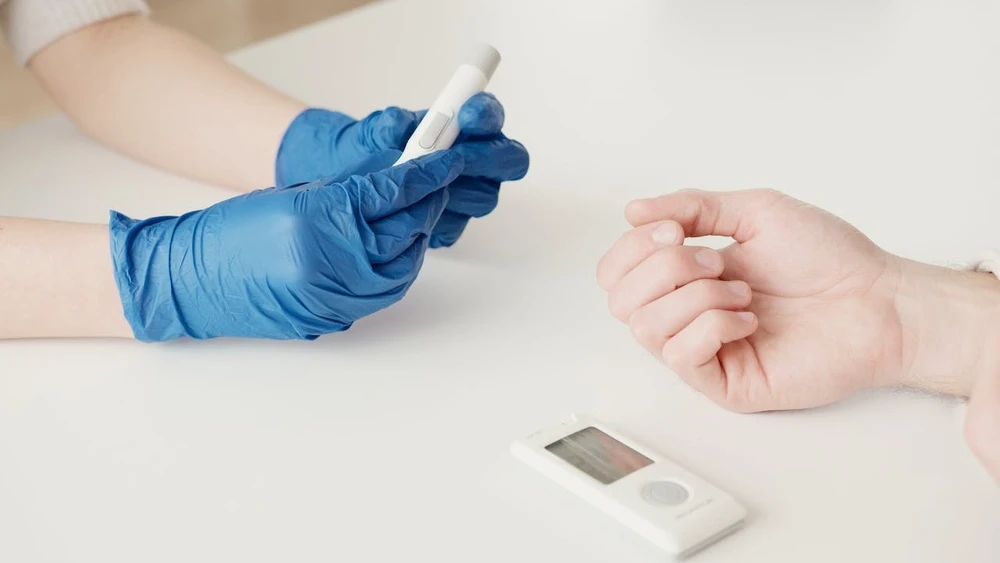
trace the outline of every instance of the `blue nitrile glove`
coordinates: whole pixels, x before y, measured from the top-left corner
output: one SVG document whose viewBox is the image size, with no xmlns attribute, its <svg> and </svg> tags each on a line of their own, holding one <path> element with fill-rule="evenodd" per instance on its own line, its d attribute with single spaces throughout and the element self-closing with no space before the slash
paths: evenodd
<svg viewBox="0 0 1000 563">
<path fill-rule="evenodd" d="M 319 109 L 308 109 L 297 116 L 286 132 L 279 148 L 276 166 L 276 185 L 280 187 L 327 177 L 345 177 L 352 174 L 365 173 L 390 167 L 398 158 L 425 111 L 414 112 L 394 107 L 372 113 L 360 121 L 340 113 Z M 525 175 L 529 166 L 529 156 L 522 144 L 503 136 L 504 108 L 491 93 L 479 93 L 469 99 L 460 110 L 458 118 L 461 132 L 452 148 L 465 155 L 471 155 L 485 163 L 478 176 L 461 176 L 449 187 L 450 197 L 448 208 L 432 234 L 430 247 L 449 246 L 456 242 L 471 217 L 482 217 L 496 208 L 500 182 L 518 180 Z"/>
<path fill-rule="evenodd" d="M 112 210 L 110 229 L 115 276 L 126 317 L 136 338 L 145 341 L 161 341 L 181 337 L 202 339 L 222 336 L 280 339 L 313 339 L 322 334 L 345 330 L 356 320 L 399 301 L 411 285 L 421 267 L 431 231 L 447 204 L 448 194 L 444 187 L 464 171 L 465 159 L 455 151 L 443 151 L 382 171 L 338 181 L 320 181 L 279 189 L 271 188 L 242 195 L 178 217 L 157 217 L 138 222 Z"/>
</svg>

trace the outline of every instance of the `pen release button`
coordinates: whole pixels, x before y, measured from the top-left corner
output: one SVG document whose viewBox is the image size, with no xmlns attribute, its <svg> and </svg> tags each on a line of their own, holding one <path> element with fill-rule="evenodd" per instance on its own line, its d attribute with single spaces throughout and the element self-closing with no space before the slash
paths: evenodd
<svg viewBox="0 0 1000 563">
<path fill-rule="evenodd" d="M 453 117 L 449 114 L 444 114 L 436 111 L 428 117 L 428 124 L 418 141 L 419 146 L 424 149 L 432 149 L 441 133 Z"/>
</svg>

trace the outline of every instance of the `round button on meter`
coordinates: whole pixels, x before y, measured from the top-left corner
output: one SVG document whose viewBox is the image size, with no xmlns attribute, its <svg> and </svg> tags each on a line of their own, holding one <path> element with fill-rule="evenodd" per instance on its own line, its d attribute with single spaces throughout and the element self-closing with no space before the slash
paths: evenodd
<svg viewBox="0 0 1000 563">
<path fill-rule="evenodd" d="M 689 494 L 686 488 L 679 484 L 671 481 L 657 481 L 646 484 L 641 490 L 642 497 L 648 502 L 659 505 L 668 506 L 674 506 L 682 504 L 689 498 Z"/>
</svg>

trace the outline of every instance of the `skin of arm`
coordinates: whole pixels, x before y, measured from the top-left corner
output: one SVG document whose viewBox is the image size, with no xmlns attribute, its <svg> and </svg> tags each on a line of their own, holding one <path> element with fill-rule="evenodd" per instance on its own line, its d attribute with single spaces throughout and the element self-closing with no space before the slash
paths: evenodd
<svg viewBox="0 0 1000 563">
<path fill-rule="evenodd" d="M 27 64 L 53 99 L 82 132 L 121 153 L 164 170 L 212 184 L 246 191 L 273 185 L 276 153 L 286 128 L 306 106 L 274 90 L 231 65 L 209 47 L 181 32 L 158 24 L 138 14 L 103 21 L 68 34 L 42 49 Z"/>
<path fill-rule="evenodd" d="M 0 338 L 111 337 L 132 337 L 132 332 L 124 316 L 113 273 L 107 226 L 43 220 L 0 217 Z"/>
<path fill-rule="evenodd" d="M 992 274 L 957 271 L 904 260 L 900 269 L 902 274 L 895 298 L 901 323 L 912 328 L 904 332 L 902 358 L 904 367 L 901 384 L 936 392 L 969 398 L 964 434 L 970 449 L 1000 486 L 1000 284 Z"/>
<path fill-rule="evenodd" d="M 247 191 L 275 185 L 277 151 L 289 126 L 307 106 L 273 90 L 225 61 L 221 56 L 193 38 L 134 14 L 107 20 L 80 29 L 49 44 L 27 62 L 45 88 L 82 132 L 125 155 L 171 172 L 221 186 Z M 0 218 L 0 338 L 133 336 L 124 318 L 110 262 L 109 231 L 103 226 Z M 489 140 L 471 138 L 466 146 L 455 148 L 473 162 L 489 162 L 477 168 L 477 178 L 464 180 L 472 195 L 464 199 L 451 194 L 448 227 L 433 235 L 457 237 L 464 224 L 455 220 L 488 213 L 490 190 L 495 195 L 501 181 L 516 180 L 526 172 L 528 159 L 522 146 L 499 135 L 504 112 L 494 97 L 481 97 L 469 131 Z M 358 123 L 347 140 L 364 149 L 339 163 L 348 170 L 368 164 L 367 156 L 385 157 L 406 133 L 406 125 L 416 117 L 397 108 L 393 111 L 375 112 Z"/>
<path fill-rule="evenodd" d="M 214 184 L 244 190 L 272 185 L 276 151 L 285 129 L 306 106 L 265 86 L 226 62 L 221 56 L 191 37 L 138 16 L 124 16 L 89 26 L 55 41 L 32 58 L 29 65 L 44 87 L 83 132 L 125 155 L 172 172 Z M 902 260 L 893 298 L 902 330 L 900 384 L 971 398 L 965 436 L 976 455 L 1000 483 L 1000 363 L 995 356 L 1000 334 L 1000 293 L 995 281 L 976 274 L 961 273 Z M 132 334 L 124 318 L 111 269 L 106 226 L 0 218 L 0 320 L 0 338 L 98 336 L 128 337 Z"/>
<path fill-rule="evenodd" d="M 62 37 L 33 56 L 28 65 L 50 95 L 85 134 L 130 157 L 168 171 L 213 184 L 246 191 L 273 185 L 276 150 L 288 125 L 306 106 L 277 92 L 226 62 L 220 55 L 188 35 L 135 15 L 102 21 Z M 112 270 L 108 229 L 103 225 L 0 217 L 0 339 L 76 337 L 134 337 L 125 319 Z"/>
<path fill-rule="evenodd" d="M 902 329 L 900 384 L 933 392 L 969 398 L 982 379 L 994 377 L 1000 367 L 995 351 L 1000 343 L 1000 282 L 991 274 L 953 270 L 904 259 L 897 259 L 897 282 L 892 296 Z"/>
<path fill-rule="evenodd" d="M 908 260 L 885 251 L 847 222 L 823 210 L 772 190 L 713 191 L 683 190 L 629 203 L 625 216 L 634 228 L 622 235 L 598 264 L 598 282 L 607 292 L 611 314 L 629 326 L 635 339 L 687 383 L 717 404 L 739 413 L 808 408 L 832 403 L 866 387 L 904 386 L 970 399 L 964 434 L 971 449 L 1000 483 L 1000 283 L 993 274 L 957 270 Z M 705 235 L 729 236 L 734 242 L 719 251 L 683 242 Z"/>
</svg>

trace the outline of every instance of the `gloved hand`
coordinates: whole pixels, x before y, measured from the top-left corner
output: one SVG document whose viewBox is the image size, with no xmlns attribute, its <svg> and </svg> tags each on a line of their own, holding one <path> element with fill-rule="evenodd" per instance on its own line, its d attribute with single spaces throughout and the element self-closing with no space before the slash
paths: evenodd
<svg viewBox="0 0 1000 563">
<path fill-rule="evenodd" d="M 453 151 L 441 151 L 384 171 L 337 181 L 324 181 L 256 191 L 177 217 L 159 217 L 138 221 L 112 211 L 110 230 L 115 276 L 126 316 L 137 340 L 161 341 L 185 336 L 200 339 L 225 336 L 282 339 L 313 339 L 320 335 L 348 329 L 354 321 L 397 302 L 404 296 L 420 270 L 431 232 L 448 203 L 446 187 L 465 169 L 476 172 L 476 163 Z"/>
<path fill-rule="evenodd" d="M 352 174 L 363 174 L 390 167 L 398 158 L 425 111 L 414 112 L 390 106 L 358 121 L 341 113 L 320 109 L 305 109 L 289 126 L 279 147 L 276 165 L 276 186 L 281 187 L 328 177 L 345 178 Z M 430 240 L 430 247 L 450 246 L 456 242 L 472 217 L 482 217 L 496 208 L 501 182 L 522 179 L 529 168 L 529 154 L 519 142 L 509 139 L 501 132 L 505 117 L 504 108 L 491 93 L 479 93 L 468 100 L 459 111 L 458 120 L 461 132 L 451 150 L 484 163 L 476 176 L 462 175 L 449 186 L 449 204 Z"/>
</svg>

